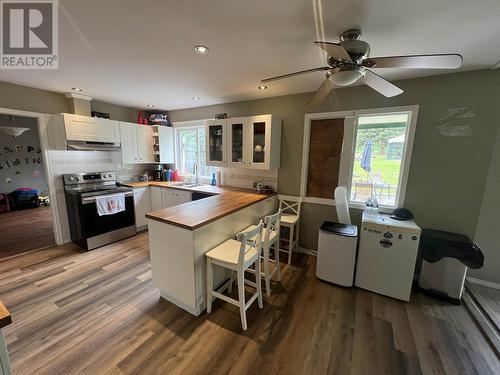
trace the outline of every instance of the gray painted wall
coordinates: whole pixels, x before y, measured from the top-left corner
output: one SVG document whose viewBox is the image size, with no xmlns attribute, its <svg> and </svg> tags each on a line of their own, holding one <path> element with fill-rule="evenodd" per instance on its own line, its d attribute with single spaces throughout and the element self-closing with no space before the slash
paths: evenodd
<svg viewBox="0 0 500 375">
<path fill-rule="evenodd" d="M 21 110 L 44 113 L 71 113 L 70 104 L 64 94 L 9 83 L 0 81 L 0 107 Z M 110 113 L 111 119 L 123 121 L 132 122 L 137 122 L 137 109 L 104 102 L 97 100 L 91 100 L 91 110 Z"/>
<path fill-rule="evenodd" d="M 496 138 L 495 146 L 490 165 L 489 172 L 482 204 L 475 235 L 475 240 L 481 248 L 485 256 L 485 264 L 483 268 L 476 270 L 469 270 L 469 275 L 473 277 L 498 283 L 500 283 L 500 242 L 498 236 L 500 232 L 500 135 L 500 131 Z M 500 119 L 496 119 L 496 126 L 500 127 Z"/>
<path fill-rule="evenodd" d="M 48 192 L 48 187 L 46 177 L 44 171 L 44 160 L 39 164 L 33 164 L 33 158 L 42 158 L 42 153 L 36 153 L 40 147 L 40 143 L 37 124 L 35 119 L 17 116 L 14 116 L 14 126 L 25 127 L 30 129 L 19 136 L 15 138 L 0 131 L 0 164 L 2 169 L 0 169 L 0 193 L 9 193 L 20 187 L 28 187 L 37 189 L 39 193 Z M 0 115 L 0 126 L 10 125 L 9 117 L 5 115 Z M 22 163 L 14 167 L 12 162 L 13 159 L 18 159 Z M 15 152 L 6 152 L 4 148 L 6 146 L 11 148 Z M 21 146 L 22 150 L 18 152 L 15 151 L 15 145 Z M 28 146 L 34 147 L 33 152 L 28 152 Z M 11 167 L 7 167 L 5 162 L 8 160 L 11 164 Z M 26 159 L 28 159 L 28 164 L 26 164 Z M 8 179 L 12 180 L 9 184 Z"/>
<path fill-rule="evenodd" d="M 417 223 L 424 228 L 431 228 L 458 232 L 473 237 L 476 227 L 489 168 L 489 164 L 500 117 L 500 108 L 498 100 L 500 81 L 500 71 L 483 70 L 399 81 L 396 83 L 406 92 L 394 98 L 386 98 L 365 86 L 340 89 L 336 91 L 319 107 L 310 108 L 307 103 L 312 94 L 301 94 L 189 109 L 169 111 L 171 121 L 180 121 L 210 118 L 216 113 L 227 112 L 229 116 L 245 116 L 269 113 L 283 118 L 281 161 L 278 183 L 278 192 L 284 194 L 299 195 L 300 182 L 304 118 L 305 113 L 361 109 L 419 104 L 420 106 L 405 205 L 414 212 Z M 471 106 L 477 109 L 473 136 L 461 138 L 441 136 L 435 129 L 433 121 L 450 107 Z M 301 230 L 301 245 L 314 250 L 317 246 L 317 235 L 320 223 L 324 220 L 336 220 L 335 208 L 312 204 L 305 204 Z M 359 222 L 360 212 L 353 212 L 353 220 Z"/>
</svg>

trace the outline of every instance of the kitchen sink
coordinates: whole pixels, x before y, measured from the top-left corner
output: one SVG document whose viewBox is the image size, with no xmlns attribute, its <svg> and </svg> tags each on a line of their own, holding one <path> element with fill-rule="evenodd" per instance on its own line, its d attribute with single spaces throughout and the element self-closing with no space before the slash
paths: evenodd
<svg viewBox="0 0 500 375">
<path fill-rule="evenodd" d="M 175 183 L 171 183 L 170 186 L 188 187 L 193 187 L 206 186 L 206 184 L 204 184 L 193 182 L 177 182 Z"/>
</svg>

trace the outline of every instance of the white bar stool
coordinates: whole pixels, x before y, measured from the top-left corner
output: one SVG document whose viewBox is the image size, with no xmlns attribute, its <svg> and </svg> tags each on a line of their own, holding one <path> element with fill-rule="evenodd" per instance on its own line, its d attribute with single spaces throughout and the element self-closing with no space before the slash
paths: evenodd
<svg viewBox="0 0 500 375">
<path fill-rule="evenodd" d="M 277 213 L 265 217 L 264 220 L 265 226 L 262 230 L 263 266 L 263 272 L 261 272 L 261 277 L 264 277 L 266 289 L 266 295 L 269 296 L 271 295 L 270 281 L 273 275 L 277 272 L 278 280 L 281 280 L 280 274 L 279 253 L 279 242 L 280 220 L 281 213 L 279 210 Z M 257 226 L 253 225 L 245 229 L 244 232 L 254 229 Z M 273 248 L 274 254 L 274 260 L 270 259 L 271 248 Z M 271 263 L 275 263 L 272 272 L 270 269 Z M 247 270 L 256 274 L 258 273 L 251 269 Z"/>
<path fill-rule="evenodd" d="M 262 309 L 263 307 L 261 285 L 261 280 L 258 276 L 255 283 L 244 279 L 244 273 L 251 265 L 255 264 L 255 270 L 260 275 L 260 262 L 262 243 L 262 231 L 263 225 L 261 221 L 254 229 L 240 233 L 237 240 L 230 239 L 212 249 L 206 253 L 207 261 L 206 283 L 207 293 L 207 313 L 211 312 L 213 297 L 219 298 L 223 300 L 239 307 L 243 331 L 247 329 L 246 311 L 255 300 L 258 299 L 258 306 Z M 213 264 L 221 266 L 237 273 L 238 294 L 239 296 L 238 300 L 233 299 L 222 294 L 226 287 L 231 293 L 233 280 L 233 273 L 232 271 L 230 280 L 223 285 L 216 291 L 213 290 Z M 256 292 L 245 304 L 245 284 L 256 287 Z"/>
<path fill-rule="evenodd" d="M 280 225 L 283 227 L 289 228 L 288 249 L 284 249 L 280 247 L 280 251 L 288 253 L 288 264 L 291 264 L 292 253 L 295 248 L 298 247 L 299 242 L 300 226 L 300 212 L 301 208 L 302 198 L 298 198 L 298 201 L 292 201 L 288 200 L 280 199 L 279 209 L 281 213 Z"/>
</svg>

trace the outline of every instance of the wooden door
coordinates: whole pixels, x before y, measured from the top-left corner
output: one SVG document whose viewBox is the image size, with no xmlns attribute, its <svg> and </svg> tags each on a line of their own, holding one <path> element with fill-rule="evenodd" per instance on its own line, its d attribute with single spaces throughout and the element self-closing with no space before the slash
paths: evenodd
<svg viewBox="0 0 500 375">
<path fill-rule="evenodd" d="M 307 196 L 322 198 L 333 199 L 334 195 L 334 191 L 338 184 L 342 147 L 344 132 L 344 118 L 316 120 L 311 121 L 309 157 L 307 184 Z"/>
</svg>

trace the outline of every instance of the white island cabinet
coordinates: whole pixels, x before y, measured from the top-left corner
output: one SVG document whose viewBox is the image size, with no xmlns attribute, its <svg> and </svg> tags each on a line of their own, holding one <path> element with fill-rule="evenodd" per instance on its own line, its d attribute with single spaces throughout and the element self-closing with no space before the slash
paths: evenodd
<svg viewBox="0 0 500 375">
<path fill-rule="evenodd" d="M 276 196 L 259 196 L 252 193 L 253 199 L 252 204 L 242 204 L 240 208 L 231 209 L 224 213 L 224 209 L 230 204 L 237 205 L 238 199 L 242 200 L 241 196 L 234 198 L 233 196 L 225 197 L 215 196 L 198 201 L 187 203 L 179 207 L 174 207 L 147 215 L 148 219 L 149 239 L 153 285 L 160 290 L 161 297 L 173 303 L 194 315 L 197 316 L 206 308 L 205 253 L 228 239 L 234 238 L 235 234 L 253 224 L 257 223 L 262 216 L 273 213 L 276 208 Z M 220 285 L 226 280 L 228 276 L 225 270 L 220 268 L 214 268 L 214 286 Z M 188 222 L 202 216 L 211 217 L 204 222 L 191 226 L 184 224 L 180 212 L 185 213 Z"/>
</svg>

